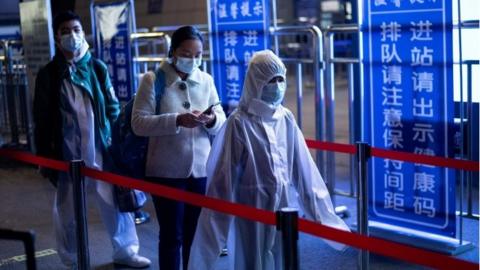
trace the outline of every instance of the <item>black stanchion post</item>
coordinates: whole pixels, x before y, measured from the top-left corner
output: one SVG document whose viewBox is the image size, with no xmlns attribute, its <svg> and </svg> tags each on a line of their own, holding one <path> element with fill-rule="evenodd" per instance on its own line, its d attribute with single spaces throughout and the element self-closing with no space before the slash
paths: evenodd
<svg viewBox="0 0 480 270">
<path fill-rule="evenodd" d="M 8 229 L 0 229 L 0 239 L 13 240 L 21 240 L 24 244 L 26 258 L 27 270 L 36 270 L 35 251 L 35 233 L 32 231 L 16 231 Z"/>
<path fill-rule="evenodd" d="M 79 270 L 85 270 L 90 268 L 89 261 L 88 239 L 87 222 L 85 196 L 85 186 L 84 177 L 81 173 L 81 169 L 84 165 L 83 160 L 72 160 L 70 163 L 70 174 L 72 181 L 73 185 L 74 207 L 76 226 L 77 253 L 78 267 Z"/>
<path fill-rule="evenodd" d="M 356 142 L 357 177 L 357 185 L 358 189 L 357 206 L 357 215 L 358 233 L 364 235 L 368 236 L 368 186 L 367 171 L 368 161 L 371 156 L 371 151 L 369 144 L 362 142 Z M 359 257 L 359 270 L 365 270 L 369 269 L 369 252 L 366 250 L 361 250 Z"/>
<path fill-rule="evenodd" d="M 35 250 L 34 244 L 35 240 L 35 234 L 32 230 L 28 232 L 27 231 L 24 239 L 25 245 L 25 249 L 27 261 L 27 269 L 30 270 L 36 270 Z"/>
<path fill-rule="evenodd" d="M 298 243 L 297 245 L 298 237 L 298 210 L 294 208 L 283 208 L 276 212 L 277 222 L 277 230 L 280 230 L 282 234 L 282 244 L 284 267 L 285 270 L 299 270 L 298 257 Z"/>
</svg>

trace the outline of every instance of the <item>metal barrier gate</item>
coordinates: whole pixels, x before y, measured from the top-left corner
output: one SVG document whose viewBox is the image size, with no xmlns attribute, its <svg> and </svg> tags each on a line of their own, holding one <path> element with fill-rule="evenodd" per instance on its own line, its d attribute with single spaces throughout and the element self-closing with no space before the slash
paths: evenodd
<svg viewBox="0 0 480 270">
<path fill-rule="evenodd" d="M 33 133 L 33 129 L 31 117 L 31 96 L 28 90 L 28 83 L 26 75 L 26 65 L 24 61 L 23 54 L 22 42 L 18 40 L 0 40 L 0 47 L 1 50 L 0 59 L 0 145 L 4 144 L 12 147 L 32 150 Z"/>
</svg>

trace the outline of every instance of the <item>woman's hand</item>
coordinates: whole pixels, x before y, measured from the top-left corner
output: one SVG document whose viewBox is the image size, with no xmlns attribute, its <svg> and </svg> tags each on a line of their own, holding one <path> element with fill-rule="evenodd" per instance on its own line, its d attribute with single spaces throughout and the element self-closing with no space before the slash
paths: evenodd
<svg viewBox="0 0 480 270">
<path fill-rule="evenodd" d="M 199 116 L 201 112 L 197 111 L 187 113 L 179 114 L 176 121 L 177 126 L 182 126 L 188 128 L 195 128 L 195 127 L 204 125 L 204 122 L 202 122 Z"/>
<path fill-rule="evenodd" d="M 210 128 L 215 124 L 216 116 L 210 109 L 209 113 L 201 113 L 199 116 L 200 121 L 202 121 L 207 128 Z"/>
<path fill-rule="evenodd" d="M 179 114 L 177 117 L 177 126 L 182 126 L 188 128 L 194 128 L 198 126 L 202 126 L 204 125 L 208 128 L 212 127 L 215 124 L 216 116 L 213 112 L 207 113 L 203 113 L 199 111 L 195 110 L 193 112 L 189 113 Z"/>
</svg>

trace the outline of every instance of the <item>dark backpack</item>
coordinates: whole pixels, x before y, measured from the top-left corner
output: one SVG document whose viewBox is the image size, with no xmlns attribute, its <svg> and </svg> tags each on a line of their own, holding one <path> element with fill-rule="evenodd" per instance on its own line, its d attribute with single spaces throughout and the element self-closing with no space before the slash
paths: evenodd
<svg viewBox="0 0 480 270">
<path fill-rule="evenodd" d="M 131 119 L 134 100 L 133 96 L 121 110 L 120 114 L 116 121 L 114 122 L 111 135 L 112 143 L 109 150 L 114 162 L 116 172 L 123 175 L 138 178 L 144 178 L 148 143 L 148 137 L 138 136 L 133 132 L 131 125 Z M 159 114 L 160 108 L 160 101 L 164 91 L 165 85 L 165 74 L 159 67 L 155 72 L 156 77 L 154 87 L 155 85 L 156 109 L 155 114 Z"/>
</svg>

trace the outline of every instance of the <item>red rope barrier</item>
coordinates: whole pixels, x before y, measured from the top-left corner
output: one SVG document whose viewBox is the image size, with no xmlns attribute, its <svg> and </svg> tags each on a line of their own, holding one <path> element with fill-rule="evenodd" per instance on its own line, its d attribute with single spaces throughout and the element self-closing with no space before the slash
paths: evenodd
<svg viewBox="0 0 480 270">
<path fill-rule="evenodd" d="M 68 162 L 55 160 L 42 157 L 31 154 L 26 152 L 22 152 L 14 150 L 4 149 L 0 148 L 0 156 L 2 156 L 20 161 L 27 163 L 36 165 L 52 169 L 59 171 L 68 172 L 69 168 Z"/>
<path fill-rule="evenodd" d="M 142 190 L 149 193 L 171 199 L 195 205 L 212 209 L 221 212 L 237 216 L 239 217 L 272 225 L 276 225 L 276 218 L 273 212 L 268 211 L 238 204 L 223 200 L 184 191 L 158 184 L 152 183 L 138 179 L 117 175 L 112 173 L 100 171 L 85 167 L 82 170 L 82 174 L 89 177 L 105 181 L 114 184 L 128 187 L 134 189 Z"/>
<path fill-rule="evenodd" d="M 426 266 L 442 269 L 478 269 L 479 265 L 475 263 L 457 259 L 443 254 L 433 252 L 410 246 L 389 241 L 374 237 L 369 237 L 353 233 L 342 231 L 303 219 L 299 219 L 299 231 L 377 253 L 383 255 Z M 112 173 L 99 171 L 94 169 L 83 167 L 82 174 L 89 177 L 105 181 L 110 183 L 144 191 L 160 196 L 207 208 L 254 221 L 261 222 L 270 225 L 276 225 L 275 213 L 249 206 L 242 205 L 181 190 L 128 177 L 120 176 Z M 0 149 L 0 155 L 26 162 L 64 171 L 68 171 L 68 163 L 39 157 L 29 154 L 11 150 Z"/>
<path fill-rule="evenodd" d="M 318 141 L 307 139 L 306 140 L 307 146 L 310 148 L 321 150 L 338 152 L 350 154 L 355 154 L 356 152 L 356 147 L 353 145 L 336 143 L 332 143 L 328 142 Z"/>
<path fill-rule="evenodd" d="M 408 162 L 425 164 L 451 168 L 462 170 L 471 171 L 479 171 L 479 162 L 440 157 L 427 155 L 423 155 L 404 152 L 396 151 L 392 151 L 379 148 L 371 148 L 371 154 L 376 157 L 406 161 Z"/>
<path fill-rule="evenodd" d="M 385 240 L 375 237 L 361 235 L 357 233 L 352 233 L 339 230 L 329 227 L 304 219 L 299 219 L 299 231 L 323 238 L 346 244 L 350 246 L 370 251 L 378 254 L 403 260 L 409 262 L 439 269 L 478 269 L 479 265 L 472 262 L 461 260 L 442 254 L 402 244 Z"/>
<path fill-rule="evenodd" d="M 442 269 L 478 269 L 478 264 L 453 258 L 446 255 L 425 250 L 373 237 L 369 237 L 339 230 L 329 227 L 304 219 L 299 219 L 299 231 L 345 244 L 351 246 L 371 251 L 383 255 L 431 267 Z M 143 190 L 152 194 L 195 205 L 258 222 L 260 222 L 270 225 L 275 225 L 276 221 L 275 214 L 272 212 L 244 205 L 234 203 L 227 201 L 180 190 L 173 188 L 111 173 L 107 173 L 89 168 L 83 168 L 82 173 L 86 176 L 135 189 Z"/>
<path fill-rule="evenodd" d="M 480 163 L 475 161 L 463 160 L 433 156 L 429 155 L 409 153 L 407 152 L 395 151 L 372 147 L 371 150 L 371 155 L 380 158 L 391 159 L 410 162 L 437 166 L 469 171 L 480 171 Z M 356 154 L 356 148 L 354 145 L 317 141 L 306 139 L 307 145 L 310 148 L 327 151 L 331 151 L 352 154 Z"/>
</svg>

